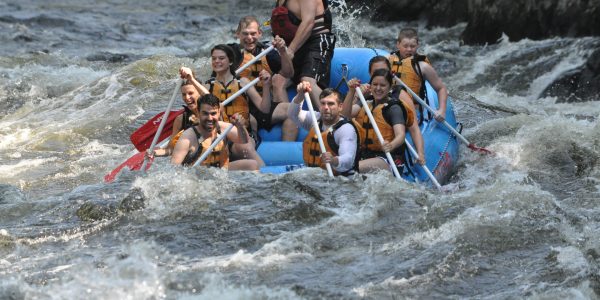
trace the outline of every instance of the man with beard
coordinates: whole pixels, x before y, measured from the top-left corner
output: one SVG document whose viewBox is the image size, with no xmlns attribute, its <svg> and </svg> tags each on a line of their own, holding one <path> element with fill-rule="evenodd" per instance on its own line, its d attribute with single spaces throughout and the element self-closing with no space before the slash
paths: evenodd
<svg viewBox="0 0 600 300">
<path fill-rule="evenodd" d="M 312 116 L 309 112 L 301 110 L 301 105 L 303 101 L 303 96 L 305 92 L 311 92 L 311 86 L 309 82 L 303 81 L 297 87 L 298 94 L 291 103 L 288 112 L 289 118 L 307 130 L 310 130 L 303 143 L 303 156 L 305 165 L 312 167 L 320 167 L 325 168 L 326 163 L 331 164 L 335 175 L 349 176 L 358 171 L 358 160 L 360 156 L 357 152 L 359 148 L 359 137 L 357 128 L 353 121 L 346 119 L 340 114 L 342 107 L 342 97 L 340 93 L 334 89 L 328 88 L 322 91 L 319 96 L 319 107 L 320 111 L 316 114 L 323 141 L 326 149 L 326 153 L 321 153 L 316 133 L 312 126 L 313 122 Z"/>
<path fill-rule="evenodd" d="M 220 102 L 218 98 L 210 93 L 199 97 L 197 104 L 197 112 L 198 124 L 184 131 L 174 148 L 171 160 L 172 164 L 177 165 L 192 166 L 214 141 L 220 133 L 226 130 L 230 124 L 219 120 L 221 114 L 220 109 Z M 249 159 L 242 159 L 229 163 L 229 151 L 227 145 L 228 141 L 241 144 L 247 144 L 250 137 L 244 125 L 245 121 L 243 117 L 239 114 L 235 114 L 230 118 L 235 126 L 228 133 L 225 139 L 221 140 L 214 149 L 200 165 L 211 167 L 218 167 L 233 170 L 258 170 L 258 164 L 255 160 Z M 256 151 L 251 147 L 245 147 L 246 151 Z"/>
</svg>

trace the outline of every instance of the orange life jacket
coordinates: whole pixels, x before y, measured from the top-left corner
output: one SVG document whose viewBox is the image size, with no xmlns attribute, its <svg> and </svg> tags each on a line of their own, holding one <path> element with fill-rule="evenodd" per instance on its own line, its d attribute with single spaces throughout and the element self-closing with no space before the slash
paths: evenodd
<svg viewBox="0 0 600 300">
<path fill-rule="evenodd" d="M 423 61 L 430 64 L 429 59 L 424 55 L 414 54 L 416 55 L 400 60 L 398 52 L 394 52 L 389 56 L 389 60 L 391 65 L 391 69 L 392 73 L 400 78 L 411 90 L 417 94 L 422 98 L 426 97 L 425 96 L 425 91 L 423 83 L 424 79 L 418 63 L 417 62 Z"/>
<path fill-rule="evenodd" d="M 272 71 L 269 66 L 266 55 L 262 57 L 262 58 L 247 68 L 242 71 L 239 75 L 239 77 L 244 77 L 250 80 L 257 78 L 262 70 L 267 70 L 272 75 Z M 245 65 L 248 62 L 252 60 L 255 56 L 251 53 L 246 51 L 247 50 L 242 50 L 243 54 L 243 60 L 240 65 L 241 66 Z M 261 93 L 263 85 L 262 81 L 260 81 L 254 86 L 259 93 Z"/>
<path fill-rule="evenodd" d="M 376 123 L 381 133 L 384 140 L 391 141 L 395 136 L 393 128 L 385 119 L 383 114 L 385 109 L 397 103 L 401 108 L 404 115 L 405 123 L 405 127 L 410 127 L 414 122 L 416 116 L 414 110 L 407 106 L 402 102 L 396 99 L 394 99 L 378 105 L 373 109 L 371 110 Z M 379 152 L 383 151 L 372 126 L 363 107 L 355 118 L 355 121 L 360 125 L 359 129 L 361 137 L 364 140 L 361 144 L 361 151 L 368 151 Z M 372 108 L 372 104 L 368 102 L 369 108 Z"/>
<path fill-rule="evenodd" d="M 209 92 L 214 95 L 222 102 L 241 89 L 241 86 L 238 80 L 235 78 L 225 85 L 225 86 L 219 81 L 214 78 L 212 78 L 208 81 L 210 84 Z M 230 122 L 230 117 L 235 114 L 238 113 L 242 115 L 246 121 L 249 121 L 249 110 L 248 101 L 244 93 L 224 107 L 223 112 L 223 121 Z"/>
<path fill-rule="evenodd" d="M 228 167 L 229 161 L 229 152 L 227 146 L 227 139 L 222 139 L 204 161 L 199 165 L 209 167 Z M 193 154 L 187 154 L 183 161 L 181 165 L 188 166 L 192 166 L 202 155 L 209 148 L 213 141 L 213 139 L 204 139 L 201 134 L 197 131 L 195 127 L 192 127 L 196 135 L 196 137 L 199 142 L 198 148 L 196 150 Z M 219 129 L 216 133 L 220 133 Z M 203 139 L 201 142 L 200 139 Z"/>
</svg>

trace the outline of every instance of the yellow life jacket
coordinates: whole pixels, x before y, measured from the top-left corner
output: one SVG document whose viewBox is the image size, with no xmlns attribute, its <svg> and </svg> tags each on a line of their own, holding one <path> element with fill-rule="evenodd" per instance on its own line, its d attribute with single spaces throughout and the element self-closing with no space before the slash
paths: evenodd
<svg viewBox="0 0 600 300">
<path fill-rule="evenodd" d="M 214 95 L 222 102 L 241 89 L 241 86 L 238 80 L 235 78 L 225 85 L 225 86 L 219 81 L 212 77 L 209 81 L 210 85 L 209 92 Z M 244 93 L 224 107 L 223 112 L 223 121 L 227 122 L 231 122 L 230 119 L 231 116 L 237 113 L 241 114 L 248 123 L 249 119 L 249 110 L 248 101 Z"/>
<path fill-rule="evenodd" d="M 404 115 L 405 122 L 405 126 L 408 127 L 412 126 L 416 116 L 415 111 L 413 110 L 397 99 L 394 99 L 378 105 L 373 109 L 371 110 L 376 123 L 381 133 L 384 140 L 391 141 L 395 136 L 393 128 L 385 119 L 383 114 L 385 109 L 386 109 L 392 105 L 397 104 L 400 106 Z M 361 144 L 361 151 L 368 151 L 379 152 L 383 151 L 382 146 L 377 139 L 377 137 L 373 128 L 363 107 L 355 118 L 355 120 L 360 126 L 358 129 L 363 140 Z M 369 108 L 372 108 L 372 104 L 368 102 Z"/>
<path fill-rule="evenodd" d="M 390 63 L 391 67 L 391 72 L 403 81 L 411 90 L 417 94 L 422 98 L 426 97 L 423 83 L 424 81 L 423 75 L 417 62 L 423 61 L 430 64 L 429 59 L 424 55 L 414 54 L 416 55 L 400 60 L 399 53 L 395 52 L 390 55 L 388 59 Z"/>
<path fill-rule="evenodd" d="M 341 175 L 346 176 L 358 171 L 358 162 L 360 158 L 360 154 L 359 151 L 361 142 L 359 132 L 359 125 L 353 121 L 349 121 L 341 116 L 339 121 L 321 134 L 326 151 L 331 153 L 335 156 L 338 156 L 339 145 L 335 141 L 334 135 L 335 131 L 345 124 L 350 123 L 354 128 L 357 134 L 357 152 L 355 155 L 355 160 L 352 168 L 349 170 L 341 174 L 334 170 L 333 169 L 334 175 Z M 318 142 L 318 138 L 313 127 L 312 127 L 303 142 L 303 157 L 305 165 L 311 167 L 320 167 L 324 169 L 326 168 L 325 164 L 321 162 L 321 154 L 320 146 Z M 323 123 L 319 120 L 319 128 Z"/>
<path fill-rule="evenodd" d="M 227 145 L 227 139 L 222 139 L 204 161 L 199 165 L 209 167 L 228 167 L 229 161 L 229 153 Z M 193 154 L 188 153 L 184 159 L 181 165 L 188 166 L 192 166 L 202 155 L 209 148 L 213 141 L 213 139 L 203 139 L 201 142 L 202 135 L 197 131 L 195 127 L 192 128 L 196 135 L 196 137 L 199 142 L 198 148 L 196 150 Z M 220 133 L 219 129 L 216 133 Z"/>
<path fill-rule="evenodd" d="M 257 78 L 262 70 L 267 70 L 272 75 L 272 71 L 269 66 L 266 55 L 262 57 L 262 58 L 242 71 L 239 75 L 239 77 L 245 77 L 251 80 Z M 245 65 L 248 62 L 252 60 L 255 56 L 251 53 L 245 50 L 242 50 L 243 54 L 243 60 L 240 65 L 241 66 Z M 261 80 L 254 86 L 260 94 L 263 86 Z"/>
</svg>

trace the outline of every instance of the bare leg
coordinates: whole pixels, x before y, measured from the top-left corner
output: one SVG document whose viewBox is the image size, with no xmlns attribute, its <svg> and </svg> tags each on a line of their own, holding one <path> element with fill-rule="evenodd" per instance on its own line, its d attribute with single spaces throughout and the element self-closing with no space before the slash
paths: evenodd
<svg viewBox="0 0 600 300">
<path fill-rule="evenodd" d="M 264 161 L 262 159 L 258 154 L 255 149 L 255 145 L 253 140 L 251 139 L 248 143 L 244 144 L 240 144 L 234 143 L 231 148 L 231 155 L 232 161 L 242 159 L 251 159 L 257 162 L 258 167 L 261 167 L 265 165 Z"/>
<path fill-rule="evenodd" d="M 286 89 L 291 83 L 289 79 L 284 77 L 279 74 L 274 74 L 272 78 L 273 103 L 274 102 L 281 102 L 285 103 L 290 102 Z"/>
<path fill-rule="evenodd" d="M 298 135 L 299 130 L 297 125 L 290 119 L 289 120 L 287 114 L 289 103 L 280 103 L 275 109 L 272 116 L 271 123 L 275 124 L 283 121 L 282 128 L 282 141 L 295 141 Z"/>
<path fill-rule="evenodd" d="M 301 81 L 307 81 L 311 84 L 312 90 L 310 94 L 311 98 L 311 102 L 315 111 L 318 111 L 319 106 L 319 102 L 318 100 L 322 90 L 318 85 L 315 79 L 313 78 L 307 77 L 303 77 L 302 76 Z"/>
<path fill-rule="evenodd" d="M 373 157 L 375 158 L 371 158 L 359 161 L 359 172 L 362 173 L 368 173 L 378 171 L 383 169 L 384 170 L 390 171 L 390 167 L 388 163 L 384 160 L 383 159 L 378 157 Z"/>
<path fill-rule="evenodd" d="M 229 163 L 229 165 L 228 170 L 233 171 L 243 170 L 252 171 L 258 171 L 259 169 L 258 165 L 256 161 L 252 159 L 240 159 L 242 160 L 237 160 Z"/>
</svg>

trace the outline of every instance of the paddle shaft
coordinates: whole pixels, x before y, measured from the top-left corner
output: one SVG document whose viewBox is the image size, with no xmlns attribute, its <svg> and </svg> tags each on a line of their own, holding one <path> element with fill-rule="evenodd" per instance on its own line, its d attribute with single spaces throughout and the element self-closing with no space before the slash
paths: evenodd
<svg viewBox="0 0 600 300">
<path fill-rule="evenodd" d="M 308 92 L 305 92 L 304 95 L 305 102 L 307 102 L 307 105 L 309 109 L 310 115 L 311 113 L 312 124 L 316 134 L 321 152 L 321 153 L 325 153 L 326 149 L 324 145 L 324 142 L 321 135 L 321 131 L 319 127 L 314 109 L 311 102 L 310 96 Z M 334 177 L 331 165 L 328 163 L 326 163 L 326 167 L 329 177 Z"/>
<path fill-rule="evenodd" d="M 219 142 L 221 142 L 232 129 L 234 126 L 234 124 L 230 124 L 211 144 L 207 149 L 193 165 L 193 167 L 195 167 L 202 163 L 212 152 Z M 218 122 L 217 121 L 217 126 L 220 126 Z"/>
<path fill-rule="evenodd" d="M 256 56 L 251 60 L 236 70 L 236 75 L 238 75 L 245 69 L 259 60 L 264 56 L 274 49 L 274 47 L 275 46 L 271 45 Z"/>
<path fill-rule="evenodd" d="M 441 186 L 435 177 L 426 165 L 421 165 L 425 172 L 437 189 L 441 191 Z M 419 159 L 419 155 L 409 142 L 405 138 L 405 143 L 411 154 L 417 159 Z"/>
<path fill-rule="evenodd" d="M 222 102 L 221 105 L 224 106 L 228 105 L 229 103 L 233 101 L 239 96 L 244 93 L 251 87 L 257 84 L 260 80 L 261 79 L 257 77 L 239 90 L 235 93 Z"/>
<path fill-rule="evenodd" d="M 362 104 L 363 108 L 366 113 L 378 139 L 381 145 L 383 146 L 384 140 L 372 114 L 365 99 L 360 87 L 356 87 L 355 89 L 358 96 Z M 393 172 L 395 177 L 402 179 L 391 155 L 389 152 L 385 152 L 386 157 L 389 163 L 392 167 Z"/>
<path fill-rule="evenodd" d="M 174 102 L 177 95 L 179 94 L 182 83 L 182 79 L 178 79 L 176 82 L 176 85 L 169 103 L 165 111 L 162 119 L 158 129 L 152 141 L 151 145 L 149 149 L 154 149 L 158 141 L 160 135 L 165 125 Z M 142 172 L 145 173 L 145 170 L 147 162 L 145 158 L 142 167 Z"/>
<path fill-rule="evenodd" d="M 434 115 L 436 114 L 436 111 L 424 101 L 409 87 L 399 78 L 395 75 L 394 74 L 394 79 L 402 85 L 413 97 L 413 98 Z M 457 137 L 464 143 L 468 145 L 472 145 L 469 141 L 454 128 L 445 120 L 442 121 L 443 125 L 444 125 Z M 424 81 L 423 84 L 425 84 Z"/>
</svg>

